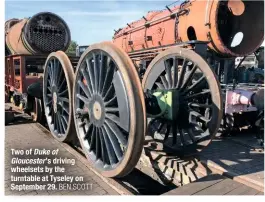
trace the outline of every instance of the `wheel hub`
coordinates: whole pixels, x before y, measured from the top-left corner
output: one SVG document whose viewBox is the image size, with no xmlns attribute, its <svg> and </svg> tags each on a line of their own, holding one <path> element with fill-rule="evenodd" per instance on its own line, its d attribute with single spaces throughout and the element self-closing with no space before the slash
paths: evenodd
<svg viewBox="0 0 265 202">
<path fill-rule="evenodd" d="M 101 96 L 99 95 L 94 95 L 92 98 L 91 102 L 88 105 L 88 109 L 90 109 L 89 113 L 90 119 L 90 120 L 95 126 L 100 127 L 104 124 L 105 114 L 105 109 L 104 102 Z"/>
<path fill-rule="evenodd" d="M 156 115 L 156 116 L 161 117 L 161 116 L 169 120 L 174 120 L 178 119 L 178 117 L 183 115 L 183 113 L 185 113 L 187 109 L 187 103 L 184 98 L 184 97 L 180 91 L 176 89 L 162 89 L 164 90 L 159 89 L 154 92 L 153 95 L 152 99 L 156 99 L 151 103 L 155 103 L 155 104 L 152 109 L 156 108 L 160 108 L 161 113 Z M 149 107 L 148 104 L 150 102 L 147 102 L 147 107 Z"/>
<path fill-rule="evenodd" d="M 102 115 L 102 109 L 100 104 L 97 100 L 95 103 L 94 101 L 93 109 L 93 113 L 96 120 L 100 120 L 100 119 Z"/>
<path fill-rule="evenodd" d="M 57 93 L 55 92 L 53 92 L 53 105 L 54 113 L 57 113 L 57 104 L 58 100 Z"/>
</svg>

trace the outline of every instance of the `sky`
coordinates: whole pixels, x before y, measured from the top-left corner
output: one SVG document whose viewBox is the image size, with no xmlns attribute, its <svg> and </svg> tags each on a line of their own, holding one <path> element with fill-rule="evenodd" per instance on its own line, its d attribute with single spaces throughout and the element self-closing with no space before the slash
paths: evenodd
<svg viewBox="0 0 265 202">
<path fill-rule="evenodd" d="M 126 24 L 139 19 L 143 16 L 147 14 L 148 11 L 165 9 L 165 6 L 175 2 L 172 0 L 166 0 L 162 1 L 154 0 L 139 1 L 123 0 L 124 1 L 116 0 L 108 0 L 94 1 L 90 0 L 82 1 L 69 1 L 65 0 L 49 1 L 38 1 L 6 0 L 5 5 L 5 19 L 7 20 L 11 18 L 21 18 L 30 17 L 39 12 L 47 11 L 55 13 L 63 18 L 70 28 L 72 40 L 76 41 L 80 45 L 87 45 L 104 41 L 111 40 L 114 33 L 114 29 L 116 30 L 125 26 Z"/>
</svg>

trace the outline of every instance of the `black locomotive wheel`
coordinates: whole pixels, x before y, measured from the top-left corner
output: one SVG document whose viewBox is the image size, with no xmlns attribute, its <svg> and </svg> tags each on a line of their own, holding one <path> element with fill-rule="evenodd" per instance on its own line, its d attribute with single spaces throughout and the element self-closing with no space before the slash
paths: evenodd
<svg viewBox="0 0 265 202">
<path fill-rule="evenodd" d="M 52 134 L 56 139 L 62 142 L 70 142 L 76 135 L 74 127 L 72 107 L 72 95 L 73 79 L 74 75 L 73 68 L 69 59 L 65 53 L 61 51 L 57 51 L 49 55 L 46 61 L 44 73 L 43 84 L 43 93 L 44 109 L 47 123 Z"/>
<path fill-rule="evenodd" d="M 120 49 L 108 41 L 90 46 L 83 54 L 79 61 L 76 73 L 73 96 L 74 106 L 74 118 L 78 137 L 82 146 L 83 150 L 91 164 L 104 176 L 109 177 L 121 177 L 126 175 L 134 168 L 138 161 L 142 151 L 145 132 L 146 122 L 144 99 L 140 81 L 136 71 L 129 57 Z"/>
<path fill-rule="evenodd" d="M 156 118 L 149 118 L 148 129 L 147 133 L 151 133 L 148 131 L 155 131 L 156 136 L 163 141 L 164 149 L 178 155 L 191 155 L 201 151 L 205 147 L 208 145 L 217 132 L 222 118 L 222 103 L 220 86 L 214 73 L 209 66 L 206 61 L 192 50 L 185 49 L 178 47 L 173 47 L 159 54 L 150 64 L 144 76 L 142 84 L 144 91 L 154 92 L 160 89 L 173 90 L 176 96 L 172 101 L 173 116 L 173 120 L 166 119 L 160 116 Z"/>
</svg>

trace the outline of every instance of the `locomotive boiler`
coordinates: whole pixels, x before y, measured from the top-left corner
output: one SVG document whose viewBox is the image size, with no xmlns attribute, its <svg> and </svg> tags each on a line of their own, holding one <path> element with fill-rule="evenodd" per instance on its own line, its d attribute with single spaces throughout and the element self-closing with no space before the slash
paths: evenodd
<svg viewBox="0 0 265 202">
<path fill-rule="evenodd" d="M 5 52 L 6 60 L 5 79 L 6 95 L 7 99 L 24 111 L 32 114 L 34 120 L 39 121 L 42 119 L 43 110 L 42 97 L 42 78 L 45 61 L 49 53 L 60 50 L 66 51 L 70 43 L 71 37 L 69 28 L 65 21 L 56 14 L 48 12 L 40 12 L 30 18 L 20 19 L 15 18 L 7 20 L 5 23 Z"/>
<path fill-rule="evenodd" d="M 70 31 L 67 25 L 64 20 L 55 14 L 48 12 L 43 12 L 35 15 L 30 18 L 20 19 L 11 19 L 5 22 L 5 26 L 6 44 L 9 50 L 13 54 L 24 54 L 29 55 L 44 54 L 48 54 L 54 51 L 60 50 L 65 51 L 68 47 L 71 39 L 70 36 Z"/>
<path fill-rule="evenodd" d="M 192 155 L 199 152 L 209 144 L 219 129 L 223 113 L 223 93 L 220 83 L 230 82 L 227 73 L 231 67 L 227 65 L 234 57 L 245 56 L 254 51 L 260 46 L 264 37 L 263 16 L 264 1 L 205 1 L 194 0 L 182 2 L 179 6 L 167 6 L 164 10 L 150 12 L 139 20 L 128 24 L 125 28 L 115 30 L 112 42 L 104 42 L 90 45 L 80 57 L 77 67 L 73 68 L 69 59 L 61 50 L 50 54 L 46 61 L 43 82 L 43 100 L 47 122 L 54 137 L 60 141 L 69 142 L 76 135 L 88 160 L 101 174 L 107 177 L 121 177 L 127 175 L 136 165 L 141 155 L 144 145 L 145 135 L 151 136 L 163 144 L 163 151 L 177 155 Z"/>
</svg>

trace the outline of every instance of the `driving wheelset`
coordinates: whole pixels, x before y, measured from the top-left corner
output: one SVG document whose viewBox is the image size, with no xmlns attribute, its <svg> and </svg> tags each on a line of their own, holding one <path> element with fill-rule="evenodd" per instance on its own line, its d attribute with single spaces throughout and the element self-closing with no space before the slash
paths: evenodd
<svg viewBox="0 0 265 202">
<path fill-rule="evenodd" d="M 188 156 L 199 152 L 209 144 L 218 131 L 222 117 L 222 101 L 221 92 L 218 80 L 211 68 L 203 58 L 194 51 L 185 48 L 177 47 L 172 47 L 162 52 L 152 60 L 145 73 L 142 83 L 145 94 L 148 94 L 146 101 L 148 124 L 147 134 L 151 135 L 153 138 L 163 142 L 163 148 L 166 152 L 181 156 Z"/>
<path fill-rule="evenodd" d="M 73 92 L 73 106 L 75 126 L 78 137 L 84 153 L 89 161 L 103 176 L 110 177 L 121 177 L 127 175 L 136 165 L 140 157 L 143 147 L 146 123 L 145 106 L 144 97 L 139 78 L 135 68 L 131 60 L 126 53 L 111 43 L 105 42 L 92 45 L 84 52 L 79 61 L 76 71 Z"/>
<path fill-rule="evenodd" d="M 44 109 L 47 122 L 49 128 L 53 136 L 59 141 L 72 143 L 76 137 L 75 128 L 73 120 L 72 97 L 72 92 L 74 76 L 74 71 L 71 62 L 68 57 L 65 53 L 61 51 L 57 51 L 50 54 L 47 59 L 45 65 L 43 83 L 43 97 Z"/>
<path fill-rule="evenodd" d="M 131 60 L 126 53 L 111 43 L 105 42 L 90 46 L 80 58 L 76 71 L 73 90 L 73 109 L 76 132 L 84 152 L 89 162 L 105 177 L 122 177 L 128 174 L 136 165 L 142 152 L 146 126 L 146 115 L 148 119 L 148 129 L 158 127 L 156 131 L 163 138 L 164 149 L 178 155 L 190 155 L 200 151 L 209 144 L 219 128 L 222 115 L 222 103 L 220 87 L 215 75 L 205 60 L 193 51 L 177 47 L 171 48 L 159 54 L 150 64 L 145 74 L 141 85 L 139 77 Z"/>
</svg>

